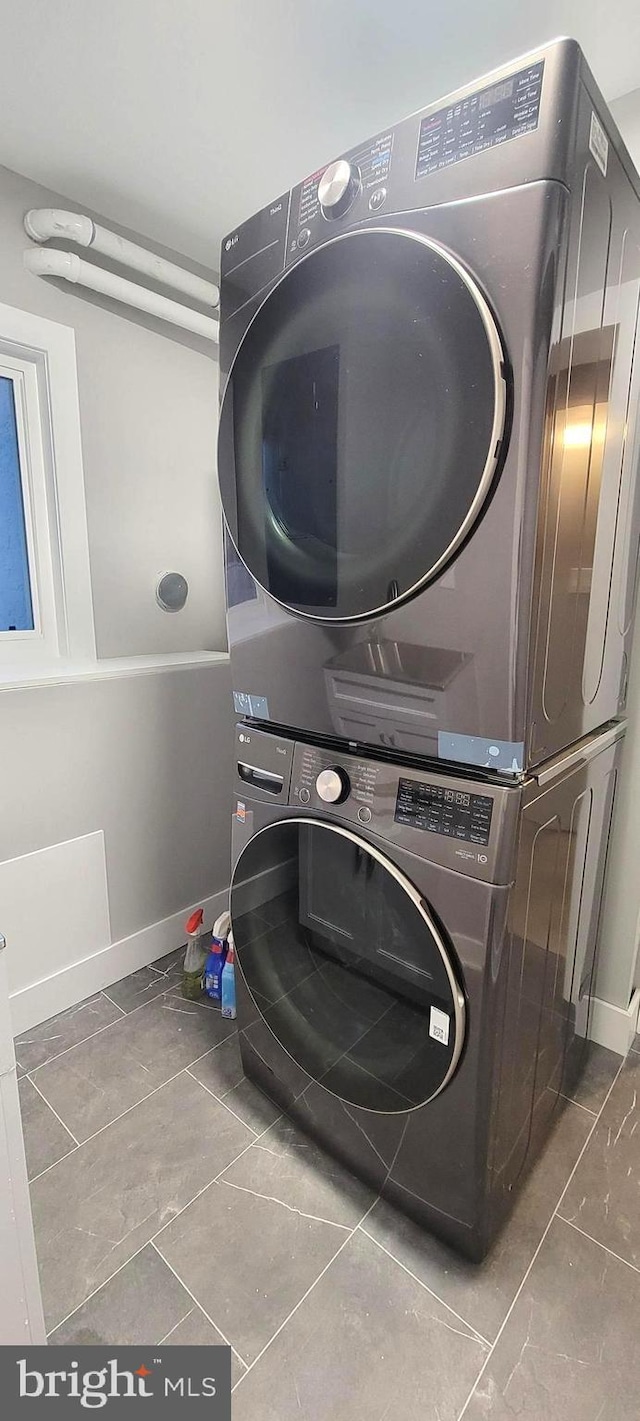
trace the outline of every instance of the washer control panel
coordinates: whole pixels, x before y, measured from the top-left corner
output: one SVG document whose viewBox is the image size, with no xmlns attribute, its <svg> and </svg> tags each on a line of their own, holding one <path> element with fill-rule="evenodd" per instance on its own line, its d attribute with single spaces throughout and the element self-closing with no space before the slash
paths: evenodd
<svg viewBox="0 0 640 1421">
<path fill-rule="evenodd" d="M 236 797 L 240 822 L 247 823 L 250 809 L 252 827 L 292 814 L 342 823 L 373 836 L 382 846 L 385 842 L 435 864 L 486 882 L 509 882 L 517 819 L 522 799 L 522 787 L 493 784 L 445 773 L 428 766 L 417 768 L 359 757 L 356 752 L 301 743 L 242 723 L 236 730 L 237 758 Z"/>
<path fill-rule="evenodd" d="M 462 788 L 456 789 L 433 783 L 400 777 L 394 819 L 396 823 L 410 826 L 425 831 L 480 845 L 489 845 L 493 801 L 490 795 L 474 793 Z"/>
<path fill-rule="evenodd" d="M 355 822 L 368 823 L 372 818 L 380 767 L 369 761 L 336 756 L 334 752 L 315 746 L 296 745 L 289 803 L 318 808 L 328 807 Z"/>
<path fill-rule="evenodd" d="M 323 770 L 319 773 L 316 782 L 316 792 L 323 801 L 330 804 L 340 803 L 349 796 L 351 787 L 349 777 L 345 770 L 340 767 L 331 767 Z"/>
</svg>

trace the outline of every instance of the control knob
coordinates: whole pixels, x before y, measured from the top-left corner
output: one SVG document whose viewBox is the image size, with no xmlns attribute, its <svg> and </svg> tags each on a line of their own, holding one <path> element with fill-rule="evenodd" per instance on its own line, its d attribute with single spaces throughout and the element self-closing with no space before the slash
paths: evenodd
<svg viewBox="0 0 640 1421">
<path fill-rule="evenodd" d="M 348 797 L 351 787 L 349 777 L 345 770 L 339 767 L 333 767 L 322 770 L 318 775 L 316 781 L 316 791 L 320 799 L 329 804 L 338 804 L 342 802 Z"/>
<path fill-rule="evenodd" d="M 354 201 L 360 186 L 360 175 L 358 169 L 345 159 L 339 159 L 328 166 L 324 172 L 318 187 L 318 198 L 323 216 L 327 219 L 338 218 L 348 211 Z"/>
</svg>

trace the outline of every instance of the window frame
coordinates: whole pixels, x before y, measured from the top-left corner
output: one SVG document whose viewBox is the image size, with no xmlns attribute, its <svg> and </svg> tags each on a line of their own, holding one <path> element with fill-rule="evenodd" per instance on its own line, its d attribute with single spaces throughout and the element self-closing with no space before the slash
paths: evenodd
<svg viewBox="0 0 640 1421">
<path fill-rule="evenodd" d="M 7 684 L 28 667 L 60 669 L 65 661 L 96 660 L 96 650 L 91 585 L 74 330 L 68 327 L 0 303 L 0 373 L 13 380 L 34 629 L 0 632 L 0 684 Z"/>
</svg>

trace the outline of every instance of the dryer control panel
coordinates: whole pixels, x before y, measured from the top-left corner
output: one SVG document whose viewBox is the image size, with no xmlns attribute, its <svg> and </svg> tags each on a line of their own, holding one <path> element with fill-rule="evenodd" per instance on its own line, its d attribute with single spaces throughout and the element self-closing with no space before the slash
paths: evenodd
<svg viewBox="0 0 640 1421">
<path fill-rule="evenodd" d="M 567 85 L 574 81 L 575 44 L 562 39 L 494 72 L 479 83 L 471 84 L 389 126 L 317 169 L 224 237 L 221 248 L 221 368 L 226 374 L 245 330 L 264 294 L 289 267 L 309 256 L 315 248 L 354 226 L 377 224 L 396 226 L 399 213 L 405 226 L 409 214 L 414 215 L 408 226 L 421 230 L 420 214 L 439 205 L 553 177 L 566 181 L 565 122 Z"/>
</svg>

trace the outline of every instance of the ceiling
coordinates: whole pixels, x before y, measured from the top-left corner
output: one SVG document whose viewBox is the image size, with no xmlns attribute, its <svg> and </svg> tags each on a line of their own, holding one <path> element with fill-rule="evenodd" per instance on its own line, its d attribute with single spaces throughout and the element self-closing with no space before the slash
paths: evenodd
<svg viewBox="0 0 640 1421">
<path fill-rule="evenodd" d="M 430 0 L 168 0 L 23 0 L 11 6 L 6 0 L 0 56 L 0 90 L 3 102 L 0 162 L 205 264 L 217 267 L 220 236 L 284 189 L 365 136 L 558 33 L 574 34 L 581 42 L 608 100 L 640 87 L 640 4 L 632 0 L 538 0 L 535 7 L 507 0 L 446 3 Z"/>
</svg>

